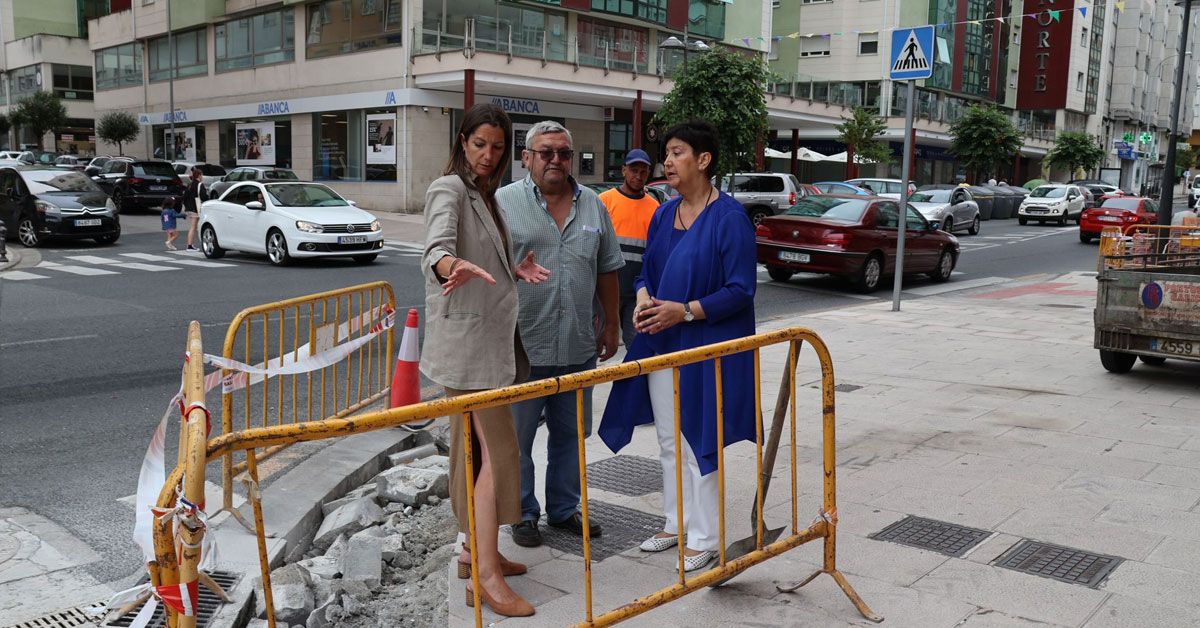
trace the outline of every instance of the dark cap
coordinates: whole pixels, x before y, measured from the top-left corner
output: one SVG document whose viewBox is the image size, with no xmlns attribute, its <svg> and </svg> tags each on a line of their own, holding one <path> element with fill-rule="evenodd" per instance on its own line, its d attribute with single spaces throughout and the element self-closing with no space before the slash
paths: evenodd
<svg viewBox="0 0 1200 628">
<path fill-rule="evenodd" d="M 633 149 L 628 152 L 625 159 L 624 164 L 629 165 L 635 163 L 643 163 L 647 165 L 652 165 L 652 162 L 648 154 L 643 149 Z"/>
</svg>

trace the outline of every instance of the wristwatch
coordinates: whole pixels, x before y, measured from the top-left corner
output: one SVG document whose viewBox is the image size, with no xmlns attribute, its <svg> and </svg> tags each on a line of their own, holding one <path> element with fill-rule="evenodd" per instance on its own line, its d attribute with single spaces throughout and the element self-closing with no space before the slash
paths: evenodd
<svg viewBox="0 0 1200 628">
<path fill-rule="evenodd" d="M 690 302 L 684 302 L 683 304 L 684 314 L 683 318 L 684 322 L 691 322 L 695 320 L 695 316 L 690 307 Z"/>
</svg>

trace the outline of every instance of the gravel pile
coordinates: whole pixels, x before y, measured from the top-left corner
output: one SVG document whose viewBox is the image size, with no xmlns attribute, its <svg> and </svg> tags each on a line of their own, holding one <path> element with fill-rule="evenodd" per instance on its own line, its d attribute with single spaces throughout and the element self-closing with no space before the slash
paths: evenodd
<svg viewBox="0 0 1200 628">
<path fill-rule="evenodd" d="M 404 626 L 445 626 L 448 622 L 446 569 L 455 552 L 457 526 L 448 499 L 448 459 L 437 455 L 391 467 L 362 486 L 323 506 L 325 517 L 303 559 L 272 571 L 272 588 L 277 626 L 369 628 Z M 256 584 L 257 618 L 250 626 L 265 625 L 265 605 L 260 583 Z"/>
</svg>

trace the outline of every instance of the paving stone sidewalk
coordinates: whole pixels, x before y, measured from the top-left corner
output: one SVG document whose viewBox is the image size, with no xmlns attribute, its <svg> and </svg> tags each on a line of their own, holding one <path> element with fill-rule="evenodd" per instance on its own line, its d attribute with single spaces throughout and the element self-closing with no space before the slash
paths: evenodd
<svg viewBox="0 0 1200 628">
<path fill-rule="evenodd" d="M 1156 368 L 1139 363 L 1127 376 L 1105 372 L 1091 343 L 1095 280 L 1091 272 L 1029 278 L 1015 285 L 906 302 L 897 314 L 884 302 L 773 321 L 759 330 L 799 325 L 813 328 L 829 345 L 841 391 L 837 396 L 839 566 L 867 603 L 892 626 L 1200 626 L 1200 364 L 1171 361 Z M 700 591 L 629 621 L 627 625 L 868 625 L 826 575 L 794 593 L 780 593 L 774 585 L 799 580 L 821 565 L 821 544 L 813 542 L 751 569 L 722 588 Z M 504 625 L 559 626 L 584 620 L 582 558 L 555 548 L 521 549 L 502 531 L 503 553 L 531 565 L 529 575 L 511 579 L 514 588 L 538 607 L 534 618 L 503 620 Z M 605 524 L 605 537 L 626 541 L 621 552 L 593 564 L 594 604 L 598 614 L 675 582 L 675 553 L 646 554 L 635 549 L 644 534 L 614 514 Z M 1125 559 L 1098 588 L 1069 584 L 990 564 L 1024 538 Z M 806 526 L 820 507 L 819 373 L 813 352 L 805 348 L 801 360 L 797 446 L 799 519 Z M 960 559 L 868 537 L 910 514 L 986 530 L 990 536 Z M 726 450 L 729 541 L 746 536 L 754 483 L 754 446 L 743 443 Z M 791 518 L 787 447 L 782 447 L 766 509 L 768 525 L 781 526 Z M 660 492 L 630 497 L 592 485 L 589 497 L 611 511 L 617 506 L 660 516 Z M 769 418 L 784 360 L 783 351 L 763 351 L 763 405 Z M 653 427 L 641 427 L 622 454 L 658 461 Z M 473 625 L 473 614 L 463 604 L 462 581 L 450 577 L 451 626 Z M 587 441 L 590 464 L 614 456 L 596 437 Z M 596 419 L 603 409 L 609 386 L 596 389 Z M 485 612 L 487 625 L 504 619 Z M 544 453 L 544 430 L 535 449 Z"/>
</svg>

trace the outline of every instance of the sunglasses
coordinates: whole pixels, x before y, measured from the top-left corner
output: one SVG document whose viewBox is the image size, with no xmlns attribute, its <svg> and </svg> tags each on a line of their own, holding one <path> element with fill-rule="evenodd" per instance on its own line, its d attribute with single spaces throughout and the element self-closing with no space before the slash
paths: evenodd
<svg viewBox="0 0 1200 628">
<path fill-rule="evenodd" d="M 536 154 L 545 162 L 552 162 L 556 155 L 559 160 L 564 162 L 569 161 L 572 159 L 574 152 L 572 149 L 567 149 L 551 150 L 547 149 L 545 150 L 529 150 L 529 152 Z"/>
</svg>

